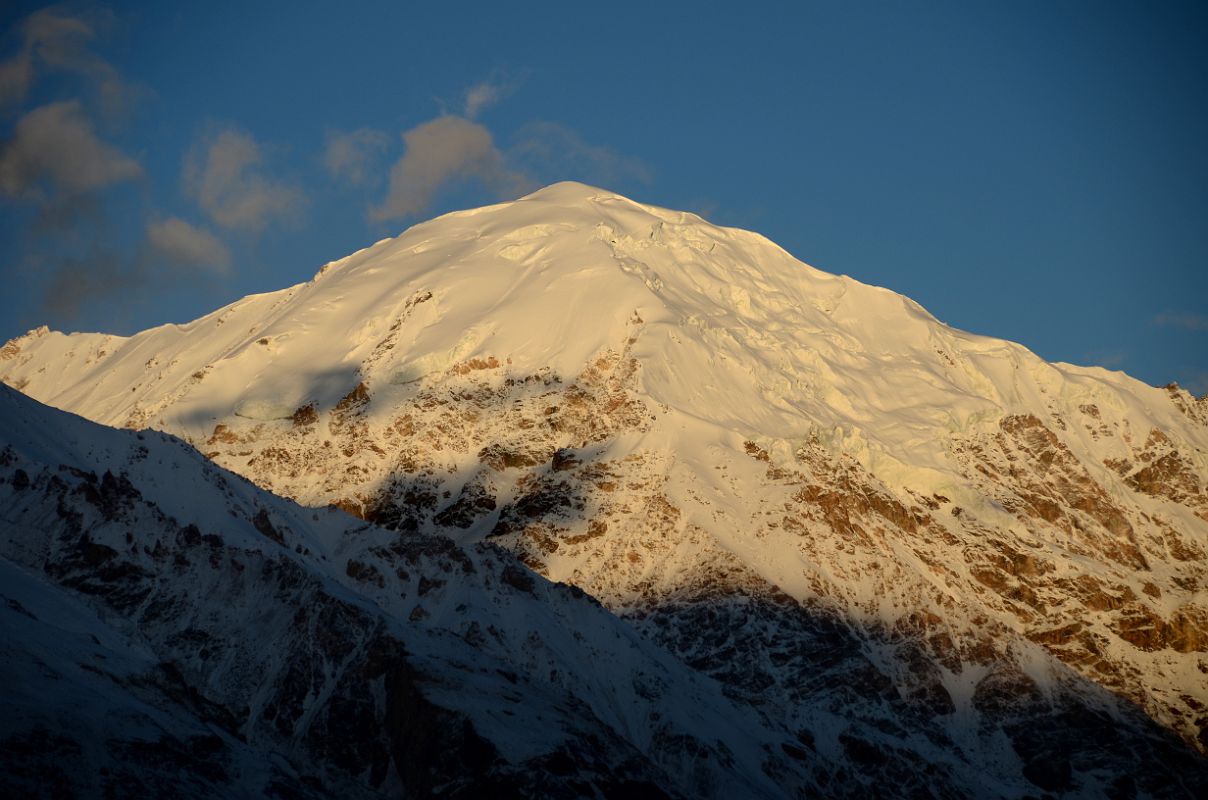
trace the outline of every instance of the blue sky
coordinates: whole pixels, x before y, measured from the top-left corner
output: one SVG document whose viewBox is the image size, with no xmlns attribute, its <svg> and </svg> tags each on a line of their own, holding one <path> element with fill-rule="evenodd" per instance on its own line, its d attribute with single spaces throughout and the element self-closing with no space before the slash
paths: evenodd
<svg viewBox="0 0 1208 800">
<path fill-rule="evenodd" d="M 1208 14 L 1203 3 L 1050 2 L 640 4 L 232 3 L 8 4 L 0 18 L 0 340 L 44 323 L 60 329 L 130 332 L 166 321 L 185 321 L 250 292 L 267 291 L 308 279 L 320 265 L 444 211 L 505 199 L 559 179 L 584 180 L 654 204 L 697 211 L 713 221 L 758 230 L 809 264 L 904 292 L 950 325 L 1021 342 L 1047 359 L 1109 366 L 1158 385 L 1173 380 L 1208 393 L 1208 49 Z"/>
</svg>

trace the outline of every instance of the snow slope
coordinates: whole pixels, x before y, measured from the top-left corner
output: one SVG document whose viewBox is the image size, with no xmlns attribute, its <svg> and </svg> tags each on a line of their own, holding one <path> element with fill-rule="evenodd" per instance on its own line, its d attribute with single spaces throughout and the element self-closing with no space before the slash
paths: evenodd
<svg viewBox="0 0 1208 800">
<path fill-rule="evenodd" d="M 1037 790 L 1103 793 L 1144 769 L 1107 752 L 1146 750 L 1155 722 L 1201 752 L 1208 746 L 1208 599 L 1208 403 L 1172 386 L 1160 390 L 1108 370 L 1046 363 L 1019 345 L 953 330 L 900 294 L 809 268 L 764 238 L 578 184 L 563 182 L 511 203 L 445 215 L 327 266 L 308 283 L 242 300 L 184 326 L 165 326 L 128 337 L 34 331 L 0 350 L 0 377 L 33 397 L 110 425 L 168 430 L 259 485 L 313 507 L 334 504 L 390 529 L 502 544 L 548 578 L 578 585 L 633 622 L 648 638 L 721 683 L 774 729 L 793 731 L 803 754 L 815 752 L 838 766 L 813 776 L 855 792 L 943 785 L 959 795 L 986 770 L 1007 797 Z M 1115 745 L 1094 740 L 1090 732 L 1106 726 L 1122 731 Z"/>
<path fill-rule="evenodd" d="M 575 785 L 590 784 L 606 794 L 646 792 L 654 796 L 781 796 L 805 771 L 778 748 L 787 739 L 723 696 L 716 684 L 684 667 L 577 591 L 542 580 L 493 547 L 462 550 L 443 539 L 399 538 L 333 510 L 311 511 L 271 495 L 208 463 L 197 452 L 166 435 L 110 430 L 47 408 L 5 387 L 0 390 L 0 580 L 4 697 L 0 704 L 0 786 L 16 795 L 251 796 L 287 789 L 299 796 L 490 793 L 578 794 Z"/>
<path fill-rule="evenodd" d="M 1047 407 L 1063 417 L 1075 416 L 1080 405 L 1099 402 L 1135 430 L 1176 427 L 1202 450 L 1208 443 L 1202 427 L 1191 428 L 1160 391 L 1117 372 L 1044 362 L 1019 345 L 950 329 L 901 294 L 809 268 L 758 234 L 716 227 L 693 215 L 646 206 L 581 184 L 559 183 L 513 203 L 446 215 L 328 265 L 309 283 L 246 298 L 186 325 L 166 325 L 129 338 L 48 333 L 14 341 L 5 380 L 40 399 L 111 425 L 151 423 L 199 437 L 234 412 L 253 419 L 287 416 L 304 404 L 333 405 L 359 378 L 379 387 L 402 385 L 475 357 L 507 355 L 512 372 L 526 374 L 545 367 L 564 376 L 577 374 L 592 356 L 637 334 L 631 353 L 644 367 L 638 386 L 652 400 L 726 430 L 785 439 L 822 435 L 872 468 L 908 464 L 913 482 L 925 481 L 918 468 L 945 469 L 949 461 L 936 435 L 986 430 L 999 416 Z M 1099 448 L 1104 456 L 1124 455 L 1105 441 Z"/>
</svg>

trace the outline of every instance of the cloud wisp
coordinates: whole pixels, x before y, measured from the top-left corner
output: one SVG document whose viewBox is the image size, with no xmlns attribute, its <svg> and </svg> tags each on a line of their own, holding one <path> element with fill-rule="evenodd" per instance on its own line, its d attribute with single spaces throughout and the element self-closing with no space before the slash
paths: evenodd
<svg viewBox="0 0 1208 800">
<path fill-rule="evenodd" d="M 111 25 L 112 15 L 97 9 L 88 15 L 70 15 L 57 8 L 49 8 L 35 12 L 24 20 L 19 27 L 21 45 L 16 53 L 0 63 L 0 107 L 21 104 L 29 94 L 40 72 L 47 71 L 69 73 L 81 76 L 95 87 L 102 109 L 110 113 L 120 113 L 128 107 L 137 93 L 133 85 L 124 80 L 114 66 L 94 52 L 92 46 L 100 30 Z"/>
<path fill-rule="evenodd" d="M 211 233 L 176 217 L 149 222 L 146 229 L 147 246 L 152 254 L 178 267 L 224 273 L 230 269 L 231 257 L 227 247 Z"/>
<path fill-rule="evenodd" d="M 299 187 L 271 179 L 263 173 L 261 147 L 251 135 L 228 127 L 194 148 L 186 160 L 183 179 L 186 194 L 194 199 L 215 223 L 223 227 L 248 231 L 260 231 L 271 221 L 295 217 L 305 205 L 305 196 Z"/>
<path fill-rule="evenodd" d="M 444 115 L 419 125 L 401 134 L 407 150 L 391 169 L 389 189 L 385 200 L 370 211 L 370 219 L 378 221 L 419 214 L 427 210 L 437 192 L 449 183 L 459 180 L 474 179 L 501 197 L 514 196 L 534 187 L 532 182 L 522 173 L 508 167 L 490 132 L 485 126 L 460 116 Z"/>
<path fill-rule="evenodd" d="M 587 143 L 575 130 L 555 122 L 532 122 L 519 129 L 508 148 L 500 149 L 491 130 L 475 118 L 486 108 L 500 101 L 507 91 L 506 85 L 492 79 L 474 84 L 464 92 L 462 114 L 443 113 L 402 133 L 405 152 L 390 169 L 389 188 L 384 200 L 369 210 L 370 221 L 383 221 L 424 214 L 444 187 L 462 181 L 476 181 L 501 199 L 512 199 L 547 183 L 570 179 L 610 185 L 619 182 L 650 182 L 650 170 L 638 159 L 623 156 L 608 148 Z M 330 174 L 350 182 L 362 178 L 369 159 L 380 141 L 376 132 L 365 130 L 328 139 L 327 162 Z"/>
<path fill-rule="evenodd" d="M 1208 331 L 1208 315 L 1191 313 L 1173 313 L 1167 312 L 1156 315 L 1153 320 L 1156 325 L 1170 327 L 1176 327 L 1193 331 Z"/>
<path fill-rule="evenodd" d="M 42 295 L 42 309 L 63 320 L 75 320 L 85 306 L 95 306 L 108 298 L 140 288 L 146 283 L 140 267 L 113 250 L 93 244 L 82 253 L 62 256 L 42 268 L 51 276 Z"/>
<path fill-rule="evenodd" d="M 78 101 L 66 101 L 43 106 L 31 111 L 18 120 L 11 139 L 0 148 L 0 191 L 10 197 L 48 202 L 57 197 L 77 195 L 120 182 L 133 180 L 142 176 L 142 169 L 135 160 L 100 140 Z"/>
<path fill-rule="evenodd" d="M 140 160 L 99 136 L 96 123 L 98 116 L 121 128 L 121 118 L 141 90 L 94 50 L 102 32 L 112 27 L 114 15 L 98 7 L 76 15 L 56 6 L 28 15 L 13 31 L 19 47 L 0 63 L 0 109 L 10 126 L 0 144 L 0 196 L 21 222 L 19 239 L 7 254 L 29 285 L 41 291 L 40 313 L 72 321 L 88 308 L 107 308 L 106 315 L 120 314 L 144 290 L 229 272 L 232 260 L 229 250 L 215 235 L 180 218 L 154 215 L 145 225 L 139 226 L 138 196 L 117 191 L 120 185 L 142 181 L 146 174 Z M 47 103 L 38 97 L 45 77 L 55 76 L 54 91 L 70 90 L 69 98 Z M 119 295 L 123 303 L 110 302 Z"/>
<path fill-rule="evenodd" d="M 572 179 L 594 184 L 610 185 L 633 181 L 644 184 L 651 182 L 651 171 L 640 159 L 621 155 L 610 148 L 586 142 L 576 131 L 559 123 L 544 121 L 530 123 L 521 128 L 512 147 L 507 152 L 508 162 L 536 177 L 543 183 Z"/>
<path fill-rule="evenodd" d="M 357 130 L 346 132 L 333 131 L 327 134 L 324 156 L 324 166 L 331 177 L 341 182 L 354 186 L 362 186 L 371 183 L 374 177 L 373 172 L 390 143 L 390 138 L 385 132 L 368 128 L 362 128 Z"/>
<path fill-rule="evenodd" d="M 484 81 L 470 87 L 465 93 L 464 102 L 464 116 L 468 119 L 474 120 L 482 110 L 498 102 L 504 93 L 502 88 L 499 84 L 489 81 Z"/>
<path fill-rule="evenodd" d="M 186 282 L 192 286 L 203 280 L 228 275 L 233 260 L 228 249 L 214 234 L 177 217 L 166 217 L 148 221 L 140 239 L 132 245 L 123 245 L 115 241 L 103 224 L 85 232 L 86 240 L 82 246 L 50 246 L 31 257 L 26 264 L 30 271 L 48 276 L 42 295 L 42 310 L 61 320 L 74 321 L 86 309 L 106 305 L 112 298 L 122 296 L 122 307 L 130 307 L 141 293 Z"/>
</svg>

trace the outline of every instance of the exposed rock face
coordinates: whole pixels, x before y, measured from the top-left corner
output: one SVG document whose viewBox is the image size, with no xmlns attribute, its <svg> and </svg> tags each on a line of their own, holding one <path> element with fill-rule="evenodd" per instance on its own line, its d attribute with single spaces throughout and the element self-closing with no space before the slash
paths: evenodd
<svg viewBox="0 0 1208 800">
<path fill-rule="evenodd" d="M 812 270 L 758 237 L 581 187 L 556 187 L 517 203 L 441 218 L 324 271 L 311 284 L 240 302 L 194 324 L 198 332 L 140 334 L 128 342 L 46 335 L 19 342 L 3 373 L 28 392 L 111 424 L 153 424 L 191 439 L 214 461 L 304 505 L 338 507 L 404 537 L 442 535 L 467 547 L 486 542 L 508 549 L 540 575 L 581 588 L 699 673 L 717 679 L 729 697 L 777 734 L 779 765 L 762 769 L 786 796 L 803 789 L 831 796 L 1022 796 L 1044 792 L 1107 796 L 1197 794 L 1204 787 L 1208 726 L 1208 610 L 1204 584 L 1208 554 L 1208 420 L 1202 400 L 1100 370 L 1046 364 L 1020 347 L 947 329 L 904 297 Z M 53 357 L 77 364 L 103 347 L 110 355 L 78 383 L 61 386 L 37 371 Z M 389 591 L 391 570 L 359 557 L 342 575 L 369 591 Z M 201 364 L 131 367 L 147 348 L 206 361 L 205 383 L 184 379 Z M 269 397 L 293 418 L 235 416 Z M 526 573 L 512 571 L 500 580 L 523 595 Z M 420 600 L 406 614 L 427 621 L 431 610 Z M 274 352 L 254 343 L 271 332 Z"/>
</svg>

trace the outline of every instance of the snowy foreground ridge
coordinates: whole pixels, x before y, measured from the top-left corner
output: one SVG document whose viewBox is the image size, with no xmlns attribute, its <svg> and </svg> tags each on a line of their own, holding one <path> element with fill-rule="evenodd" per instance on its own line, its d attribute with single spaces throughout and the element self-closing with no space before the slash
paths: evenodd
<svg viewBox="0 0 1208 800">
<path fill-rule="evenodd" d="M 28 691 L 7 701 L 8 773 L 66 763 L 80 750 L 116 775 L 149 740 L 193 772 L 196 795 L 220 786 L 352 794 L 473 796 L 491 790 L 550 796 L 1205 796 L 1208 774 L 1208 400 L 1096 368 L 1046 363 L 1019 345 L 950 329 L 905 296 L 809 268 L 761 236 L 567 182 L 513 202 L 442 216 L 324 267 L 309 283 L 246 298 L 195 321 L 125 337 L 33 331 L 0 349 L 0 379 L 27 396 L 109 426 L 165 432 L 190 444 L 222 470 L 163 433 L 103 430 L 6 390 L 1 461 L 6 664 Z M 370 731 L 339 745 L 352 710 Z M 93 671 L 90 648 L 105 648 L 112 670 Z M 48 680 L 101 699 L 81 706 Z M 129 499 L 114 512 L 104 491 Z"/>
</svg>

